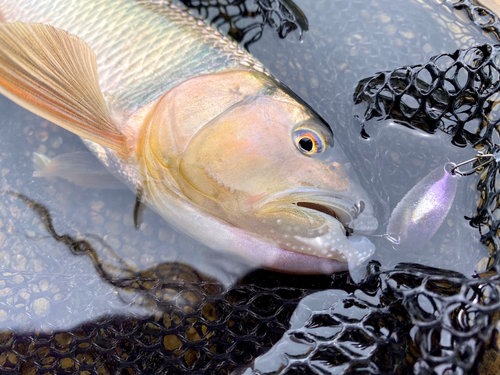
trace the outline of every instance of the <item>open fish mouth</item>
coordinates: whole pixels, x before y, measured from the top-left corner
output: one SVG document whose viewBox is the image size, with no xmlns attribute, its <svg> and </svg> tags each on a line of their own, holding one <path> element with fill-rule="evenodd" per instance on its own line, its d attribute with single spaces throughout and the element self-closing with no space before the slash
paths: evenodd
<svg viewBox="0 0 500 375">
<path fill-rule="evenodd" d="M 345 230 L 345 233 L 348 237 L 354 233 L 363 234 L 369 234 L 378 228 L 378 223 L 373 214 L 373 210 L 370 203 L 360 199 L 358 203 L 354 203 L 351 199 L 335 195 L 314 195 L 309 199 L 300 199 L 294 203 L 296 206 L 321 213 L 329 216 L 341 223 Z"/>
<path fill-rule="evenodd" d="M 355 267 L 373 255 L 375 247 L 363 234 L 368 234 L 377 229 L 378 223 L 373 214 L 373 209 L 365 192 L 360 189 L 343 193 L 332 192 L 316 189 L 295 189 L 277 193 L 269 196 L 258 205 L 262 212 L 278 214 L 282 211 L 283 215 L 277 221 L 282 223 L 277 226 L 273 226 L 274 237 L 271 237 L 281 249 L 329 260 L 336 260 L 349 264 L 349 268 Z M 306 227 L 294 226 L 294 222 L 300 222 Z M 288 210 L 293 206 L 292 213 Z"/>
<path fill-rule="evenodd" d="M 329 205 L 313 202 L 301 201 L 296 203 L 295 203 L 298 207 L 302 207 L 311 210 L 317 211 L 332 217 L 336 220 L 340 222 L 343 226 L 345 230 L 345 234 L 348 236 L 353 233 L 354 229 L 351 227 L 353 222 L 357 217 L 356 211 L 354 211 L 354 214 L 343 207 L 338 205 Z"/>
<path fill-rule="evenodd" d="M 260 204 L 261 207 L 268 206 L 287 206 L 291 205 L 302 208 L 305 212 L 320 214 L 328 221 L 333 219 L 341 224 L 345 230 L 345 235 L 349 236 L 353 234 L 369 234 L 376 230 L 378 226 L 378 222 L 374 216 L 372 207 L 367 197 L 361 196 L 355 196 L 357 202 L 351 197 L 349 193 L 343 194 L 333 193 L 315 189 L 295 189 L 289 190 L 272 195 Z"/>
<path fill-rule="evenodd" d="M 295 239 L 310 246 L 310 254 L 316 256 L 328 259 L 337 259 L 340 261 L 349 263 L 349 268 L 354 268 L 373 255 L 375 247 L 363 234 L 374 231 L 378 227 L 378 223 L 373 214 L 373 210 L 370 203 L 359 200 L 357 204 L 350 199 L 342 197 L 329 195 L 331 196 L 314 196 L 310 199 L 301 199 L 294 203 L 298 207 L 310 212 L 314 212 L 321 215 L 327 222 L 322 226 L 327 230 L 319 233 L 316 237 L 304 237 L 296 236 Z M 342 226 L 344 230 L 344 237 L 341 232 Z"/>
</svg>

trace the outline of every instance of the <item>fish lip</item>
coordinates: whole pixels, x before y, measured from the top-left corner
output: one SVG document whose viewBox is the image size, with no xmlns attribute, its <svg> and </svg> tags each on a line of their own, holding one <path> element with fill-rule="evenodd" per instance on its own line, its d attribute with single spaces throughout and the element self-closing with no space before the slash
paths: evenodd
<svg viewBox="0 0 500 375">
<path fill-rule="evenodd" d="M 329 204 L 322 202 L 303 200 L 294 203 L 296 206 L 305 208 L 309 210 L 320 212 L 329 216 L 341 223 L 344 227 L 348 237 L 354 231 L 351 227 L 353 221 L 357 218 L 358 214 L 357 212 L 348 210 L 347 206 L 339 203 L 342 201 L 337 198 L 335 204 Z"/>
<path fill-rule="evenodd" d="M 286 204 L 292 204 L 309 210 L 313 210 L 328 215 L 342 224 L 346 230 L 346 235 L 350 235 L 353 231 L 352 226 L 354 222 L 363 211 L 352 199 L 346 197 L 341 194 L 318 189 L 307 189 L 302 188 L 298 189 L 289 189 L 272 195 L 259 203 L 259 208 L 268 205 L 282 201 Z"/>
</svg>

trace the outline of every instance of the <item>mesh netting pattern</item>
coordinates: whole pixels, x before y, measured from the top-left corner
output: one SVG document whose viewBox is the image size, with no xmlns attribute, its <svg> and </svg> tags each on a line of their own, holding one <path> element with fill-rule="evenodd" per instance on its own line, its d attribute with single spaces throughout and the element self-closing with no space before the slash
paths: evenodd
<svg viewBox="0 0 500 375">
<path fill-rule="evenodd" d="M 476 212 L 469 223 L 480 230 L 482 243 L 488 247 L 492 256 L 488 265 L 490 271 L 481 278 L 471 280 L 451 275 L 441 278 L 422 268 L 407 273 L 396 270 L 382 277 L 385 293 L 395 296 L 400 295 L 399 301 L 408 313 L 411 342 L 405 351 L 407 359 L 410 353 L 416 354 L 418 359 L 409 367 L 404 362 L 396 365 L 398 373 L 433 374 L 464 374 L 478 371 L 481 362 L 478 355 L 485 352 L 489 345 L 495 346 L 491 334 L 498 319 L 497 313 L 500 301 L 500 280 L 497 274 L 499 241 L 499 194 L 496 183 L 500 167 L 498 160 L 499 119 L 497 102 L 500 85 L 500 46 L 495 44 L 486 44 L 435 56 L 426 63 L 378 73 L 359 82 L 354 94 L 355 104 L 365 103 L 366 108 L 362 122 L 362 136 L 369 137 L 369 126 L 375 126 L 371 119 L 384 120 L 388 119 L 405 126 L 419 129 L 431 134 L 439 130 L 451 135 L 451 142 L 460 148 L 470 145 L 483 152 L 494 154 L 495 160 L 479 171 L 481 177 L 477 185 L 478 197 Z M 486 32 L 490 32 L 498 38 L 498 19 L 491 11 L 467 1 L 459 1 L 453 5 L 458 9 L 464 9 L 472 21 Z M 380 368 L 374 373 L 385 373 Z"/>
<path fill-rule="evenodd" d="M 242 286 L 222 295 L 207 299 L 195 309 L 178 310 L 170 309 L 150 318 L 107 317 L 65 332 L 43 333 L 25 336 L 8 332 L 0 333 L 0 370 L 2 374 L 29 374 L 33 373 L 84 374 L 228 374 L 238 366 L 261 354 L 276 342 L 287 329 L 287 323 L 298 302 L 305 294 L 300 290 L 289 288 L 274 288 L 269 290 Z M 183 291 L 193 303 L 195 293 Z"/>
<path fill-rule="evenodd" d="M 379 73 L 375 76 L 361 81 L 355 91 L 354 100 L 356 104 L 366 102 L 368 106 L 364 118 L 364 122 L 373 118 L 384 119 L 392 119 L 408 126 L 418 128 L 432 134 L 438 129 L 452 135 L 452 143 L 464 148 L 468 144 L 493 146 L 493 133 L 498 117 L 495 106 L 500 85 L 500 46 L 488 44 L 457 51 L 452 54 L 444 54 L 434 57 L 427 64 L 404 67 L 392 71 Z M 365 135 L 367 130 L 363 129 Z"/>
<path fill-rule="evenodd" d="M 191 9 L 196 11 L 197 15 L 208 20 L 217 28 L 247 48 L 253 43 L 259 40 L 262 36 L 263 29 L 266 24 L 272 26 L 281 38 L 284 38 L 293 31 L 298 30 L 301 34 L 308 29 L 308 22 L 306 17 L 302 11 L 291 1 L 269 0 L 256 0 L 252 3 L 245 0 L 181 0 L 184 5 Z"/>
<path fill-rule="evenodd" d="M 279 275 L 258 271 L 248 276 L 241 284 L 226 292 L 186 266 L 174 264 L 120 277 L 107 277 L 100 260 L 93 256 L 97 271 L 125 297 L 138 305 L 153 306 L 156 312 L 152 317 L 108 316 L 67 331 L 21 332 L 4 331 L 0 333 L 0 373 L 11 374 L 228 374 L 268 351 L 274 362 L 283 362 L 273 373 L 288 374 L 320 374 L 340 372 L 355 374 L 464 374 L 477 371 L 479 360 L 489 344 L 500 307 L 500 280 L 496 273 L 496 262 L 492 261 L 489 274 L 470 280 L 457 273 L 404 263 L 390 272 L 381 273 L 376 262 L 370 263 L 367 279 L 360 285 L 354 285 L 345 274 L 328 277 L 302 277 Z M 355 95 L 356 102 L 369 104 L 364 119 L 389 118 L 430 133 L 440 130 L 450 134 L 453 142 L 462 147 L 468 144 L 491 153 L 498 153 L 496 102 L 500 81 L 499 46 L 489 44 L 438 56 L 427 63 L 380 73 L 361 82 Z M 252 43 L 260 37 L 264 23 L 272 23 L 283 37 L 293 29 L 307 30 L 307 23 L 290 1 L 257 0 L 261 13 L 243 0 L 185 0 L 184 3 L 243 43 Z M 477 212 L 470 222 L 481 230 L 482 240 L 494 255 L 498 246 L 499 213 L 496 182 L 499 166 L 494 161 L 483 170 L 478 188 L 480 195 Z M 332 288 L 344 290 L 345 295 L 328 308 L 311 312 L 303 326 L 288 331 L 290 318 L 302 299 L 315 292 Z M 66 244 L 76 254 L 93 255 L 86 245 L 53 231 L 52 236 Z M 480 9 L 465 0 L 456 5 L 474 10 L 469 15 L 482 14 Z M 4 275 L 3 286 L 15 288 L 16 278 Z M 280 339 L 293 341 L 295 353 L 288 350 L 286 345 L 275 345 Z M 11 310 L 20 314 L 25 307 L 20 303 L 12 303 Z M 260 375 L 259 362 L 266 359 L 265 355 L 255 363 L 253 371 Z M 494 31 L 495 25 L 485 24 L 485 31 Z M 367 136 L 371 123 L 366 123 L 364 130 Z M 40 283 L 33 275 L 32 284 Z"/>
<path fill-rule="evenodd" d="M 494 327 L 500 305 L 500 279 L 496 276 L 488 280 L 467 281 L 461 274 L 412 264 L 401 264 L 392 271 L 383 274 L 378 271 L 379 264 L 373 261 L 369 266 L 370 272 L 365 283 L 353 293 L 342 295 L 338 292 L 338 298 L 325 309 L 310 311 L 303 319 L 302 326 L 291 329 L 273 349 L 254 364 L 252 373 L 260 375 L 268 372 L 262 370 L 270 367 L 265 361 L 273 363 L 272 367 L 283 368 L 278 372 L 283 375 L 336 373 L 353 374 L 468 374 L 473 368 L 481 349 L 489 339 Z M 327 299 L 332 290 L 318 293 L 318 299 Z"/>
<path fill-rule="evenodd" d="M 450 134 L 455 145 L 464 147 L 469 144 L 487 153 L 497 154 L 499 149 L 497 144 L 499 127 L 498 101 L 500 84 L 500 45 L 485 45 L 458 50 L 452 54 L 442 54 L 432 58 L 428 63 L 400 68 L 389 72 L 382 72 L 361 81 L 355 91 L 354 98 L 355 104 L 366 103 L 367 107 L 364 115 L 362 133 L 363 137 L 369 137 L 365 123 L 371 119 L 389 119 L 412 128 L 418 128 L 431 134 L 438 130 Z M 498 165 L 495 161 L 483 171 L 481 180 L 478 185 L 478 190 L 481 194 L 476 214 L 471 220 L 471 224 L 481 230 L 482 242 L 487 245 L 493 254 L 498 247 L 498 232 L 499 224 L 497 211 L 499 196 L 495 187 Z"/>
<path fill-rule="evenodd" d="M 480 5 L 474 0 L 454 0 L 453 3 L 454 8 L 465 11 L 470 19 L 474 22 L 475 25 L 484 31 L 488 33 L 492 33 L 495 39 L 500 40 L 500 26 L 498 17 L 495 13 L 488 9 Z"/>
</svg>

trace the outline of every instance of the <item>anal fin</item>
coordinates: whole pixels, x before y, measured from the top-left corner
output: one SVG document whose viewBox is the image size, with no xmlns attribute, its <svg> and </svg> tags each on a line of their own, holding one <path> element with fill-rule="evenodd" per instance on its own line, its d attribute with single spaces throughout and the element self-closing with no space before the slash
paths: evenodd
<svg viewBox="0 0 500 375">
<path fill-rule="evenodd" d="M 80 136 L 112 149 L 122 155 L 126 155 L 128 150 L 125 136 L 113 122 L 107 108 L 105 100 L 99 86 L 96 57 L 94 53 L 83 40 L 63 30 L 41 24 L 25 24 L 21 22 L 0 24 L 0 93 L 27 109 L 40 116 Z"/>
<path fill-rule="evenodd" d="M 56 177 L 64 179 L 82 187 L 102 189 L 124 189 L 127 187 L 107 170 L 92 153 L 85 151 L 78 151 L 59 155 L 52 159 L 48 158 L 47 156 L 36 153 L 33 154 L 33 160 L 37 168 L 33 176 L 36 177 L 43 177 L 48 179 Z"/>
</svg>

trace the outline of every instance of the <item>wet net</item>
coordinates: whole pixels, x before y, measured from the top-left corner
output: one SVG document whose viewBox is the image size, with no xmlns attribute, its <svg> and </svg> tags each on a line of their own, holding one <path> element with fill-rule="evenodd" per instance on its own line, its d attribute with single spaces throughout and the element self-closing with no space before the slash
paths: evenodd
<svg viewBox="0 0 500 375">
<path fill-rule="evenodd" d="M 492 254 L 487 272 L 471 280 L 457 273 L 404 263 L 391 271 L 380 273 L 378 262 L 372 262 L 361 285 L 354 284 L 346 274 L 310 277 L 280 275 L 260 270 L 249 275 L 237 286 L 225 291 L 216 283 L 183 265 L 158 266 L 138 274 L 125 271 L 111 277 L 87 243 L 58 233 L 54 228 L 44 207 L 28 199 L 24 199 L 56 240 L 65 244 L 75 254 L 89 255 L 103 278 L 121 290 L 138 305 L 148 305 L 158 313 L 147 317 L 111 316 L 61 332 L 48 330 L 23 334 L 10 331 L 0 332 L 0 373 L 5 374 L 191 374 L 269 373 L 259 364 L 266 359 L 276 365 L 273 374 L 441 374 L 494 373 L 499 367 L 498 349 L 494 332 L 500 309 L 500 279 L 496 273 L 498 263 L 499 195 L 495 186 L 500 167 L 496 160 L 483 169 L 478 189 L 480 196 L 477 212 L 469 221 L 481 231 L 481 239 Z M 497 94 L 500 83 L 500 46 L 486 44 L 438 56 L 423 64 L 380 73 L 359 83 L 354 100 L 367 107 L 363 121 L 363 136 L 369 136 L 371 126 L 377 126 L 371 119 L 391 119 L 411 128 L 418 128 L 431 133 L 445 131 L 455 145 L 463 147 L 469 144 L 488 153 L 498 154 L 498 133 Z M 251 43 L 259 38 L 266 23 L 272 24 L 283 37 L 290 31 L 307 29 L 307 23 L 291 1 L 258 0 L 255 6 L 242 0 L 222 1 L 184 0 L 185 4 L 243 43 Z M 289 330 L 290 317 L 304 297 L 325 289 L 341 289 L 345 294 L 325 309 L 311 311 L 303 325 Z M 488 31 L 495 33 L 499 20 L 488 21 L 488 11 L 466 1 L 455 4 Z M 17 275 L 4 275 L 1 287 L 15 289 Z M 12 300 L 9 311 L 20 315 L 25 307 L 20 300 Z M 36 275 L 29 282 L 43 288 Z M 255 364 L 245 369 L 256 358 Z M 43 309 L 43 300 L 37 308 Z"/>
<path fill-rule="evenodd" d="M 440 278 L 439 271 L 402 265 L 397 269 L 382 276 L 382 289 L 394 297 L 399 293 L 408 318 L 410 340 L 404 354 L 418 353 L 418 357 L 412 365 L 403 363 L 393 364 L 399 373 L 413 372 L 417 374 L 462 374 L 479 371 L 489 374 L 498 372 L 498 350 L 497 336 L 491 334 L 498 319 L 497 314 L 500 301 L 500 279 L 497 274 L 498 270 L 499 228 L 499 194 L 496 183 L 500 168 L 499 157 L 500 147 L 499 143 L 500 119 L 498 111 L 498 94 L 500 86 L 500 45 L 485 44 L 435 56 L 426 63 L 378 73 L 359 82 L 353 97 L 356 104 L 365 105 L 361 136 L 369 138 L 370 127 L 376 126 L 376 122 L 370 120 L 388 120 L 413 129 L 417 128 L 430 134 L 441 131 L 450 135 L 451 142 L 458 147 L 471 146 L 482 152 L 494 154 L 496 160 L 479 170 L 481 177 L 477 187 L 479 197 L 475 214 L 469 220 L 471 226 L 478 228 L 481 234 L 481 242 L 488 247 L 491 255 L 486 272 L 473 281 L 450 275 Z M 459 1 L 453 6 L 463 11 L 478 26 L 498 39 L 499 23 L 495 14 L 473 2 Z M 483 355 L 483 360 L 478 360 L 479 353 Z M 482 160 L 478 158 L 476 165 L 481 164 Z"/>
<path fill-rule="evenodd" d="M 279 344 L 254 364 L 251 374 L 265 374 L 258 368 L 270 368 L 263 361 L 270 361 L 280 374 L 321 374 L 326 373 L 367 374 L 467 374 L 471 372 L 484 345 L 490 339 L 500 304 L 498 279 L 467 281 L 461 274 L 412 264 L 400 264 L 392 271 L 380 274 L 378 262 L 372 262 L 368 268 L 369 272 L 366 281 L 352 293 L 338 293 L 338 298 L 326 308 L 309 311 L 301 326 L 288 331 Z M 325 293 L 319 299 L 328 297 Z"/>
<path fill-rule="evenodd" d="M 197 14 L 197 16 L 207 19 L 222 32 L 241 44 L 247 48 L 261 38 L 264 26 L 267 25 L 273 27 L 281 38 L 287 37 L 287 35 L 296 30 L 302 35 L 303 32 L 308 30 L 308 22 L 306 17 L 302 11 L 291 1 L 259 0 L 251 2 L 244 0 L 181 0 L 185 5 Z"/>
<path fill-rule="evenodd" d="M 367 103 L 361 132 L 363 137 L 369 137 L 366 122 L 373 118 L 380 119 L 390 119 L 402 125 L 419 129 L 432 134 L 438 130 L 450 134 L 452 143 L 460 147 L 465 147 L 468 143 L 482 152 L 500 156 L 498 143 L 499 121 L 498 105 L 500 82 L 500 45 L 485 45 L 458 50 L 452 54 L 444 54 L 434 57 L 427 64 L 404 67 L 388 72 L 383 72 L 361 81 L 356 89 L 353 100 L 358 104 Z M 499 244 L 498 233 L 499 225 L 497 213 L 499 198 L 495 185 L 499 165 L 497 159 L 484 170 L 478 188 L 481 195 L 476 215 L 470 219 L 471 225 L 480 229 L 483 243 L 495 254 Z M 480 158 L 477 163 L 482 163 Z"/>
</svg>

